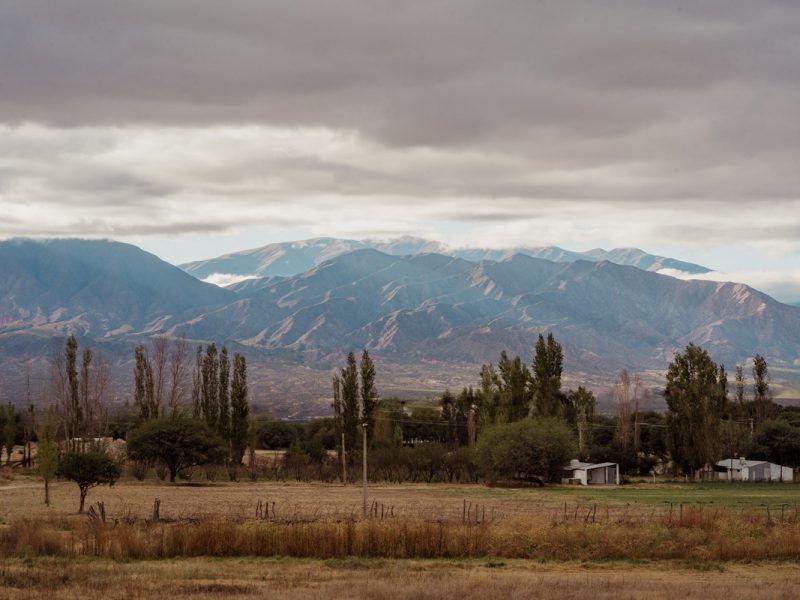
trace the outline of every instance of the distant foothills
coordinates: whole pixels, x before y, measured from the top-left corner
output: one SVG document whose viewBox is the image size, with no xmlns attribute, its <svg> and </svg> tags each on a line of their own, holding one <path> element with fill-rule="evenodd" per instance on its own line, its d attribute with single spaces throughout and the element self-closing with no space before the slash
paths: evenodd
<svg viewBox="0 0 800 600">
<path fill-rule="evenodd" d="M 455 249 L 414 237 L 385 242 L 320 238 L 270 245 L 175 267 L 132 245 L 112 241 L 16 239 L 0 242 L 0 394 L 12 401 L 21 391 L 28 371 L 44 377 L 51 354 L 70 333 L 94 347 L 121 379 L 118 401 L 128 400 L 135 345 L 159 336 L 183 338 L 192 345 L 215 343 L 247 357 L 252 384 L 252 401 L 279 416 L 329 415 L 332 371 L 350 351 L 368 350 L 375 360 L 384 395 L 419 398 L 473 384 L 479 365 L 496 361 L 502 350 L 530 361 L 539 333 L 553 333 L 563 345 L 567 385 L 591 385 L 602 397 L 622 369 L 639 374 L 657 402 L 668 362 L 691 342 L 703 346 L 716 361 L 732 367 L 759 353 L 769 361 L 777 400 L 795 397 L 800 386 L 800 308 L 782 303 L 746 285 L 687 279 L 711 271 L 705 267 L 628 248 L 574 252 L 554 247 L 499 249 Z"/>
</svg>

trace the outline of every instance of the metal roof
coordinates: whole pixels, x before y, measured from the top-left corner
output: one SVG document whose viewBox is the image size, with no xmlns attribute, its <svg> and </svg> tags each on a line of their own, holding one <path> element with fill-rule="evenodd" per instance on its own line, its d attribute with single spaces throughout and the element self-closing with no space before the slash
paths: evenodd
<svg viewBox="0 0 800 600">
<path fill-rule="evenodd" d="M 744 466 L 749 468 L 766 464 L 775 464 L 765 460 L 748 460 L 742 461 L 738 458 L 731 459 L 724 459 L 717 462 L 716 465 L 720 467 L 731 468 L 734 470 L 740 470 Z"/>
<path fill-rule="evenodd" d="M 612 467 L 616 467 L 617 463 L 606 462 L 602 463 L 590 463 L 576 462 L 570 464 L 565 467 L 565 470 L 591 470 L 599 468 Z"/>
</svg>

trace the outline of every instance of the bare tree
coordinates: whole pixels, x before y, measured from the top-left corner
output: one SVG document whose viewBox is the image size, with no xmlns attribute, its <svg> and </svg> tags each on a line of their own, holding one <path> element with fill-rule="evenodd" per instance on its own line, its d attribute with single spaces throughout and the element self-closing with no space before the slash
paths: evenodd
<svg viewBox="0 0 800 600">
<path fill-rule="evenodd" d="M 110 377 L 108 365 L 103 356 L 98 353 L 95 364 L 91 377 L 91 383 L 92 393 L 90 399 L 90 403 L 91 417 L 88 422 L 90 427 L 90 434 L 96 438 L 102 438 L 108 436 L 109 412 L 109 401 L 108 397 L 109 391 Z"/>
<path fill-rule="evenodd" d="M 83 416 L 81 410 L 77 369 L 76 365 L 77 357 L 77 342 L 74 336 L 69 336 L 62 350 L 55 346 L 51 359 L 51 387 L 56 409 L 63 433 L 71 448 L 82 433 Z"/>
<path fill-rule="evenodd" d="M 35 430 L 35 414 L 31 391 L 31 366 L 30 361 L 26 361 L 25 365 L 26 387 L 26 408 L 21 419 L 23 431 L 23 465 L 29 468 L 32 464 L 32 441 Z"/>
<path fill-rule="evenodd" d="M 71 450 L 85 449 L 87 439 L 100 438 L 107 433 L 108 414 L 106 398 L 106 390 L 109 379 L 107 367 L 101 356 L 96 358 L 90 347 L 85 348 L 82 355 L 80 374 L 77 368 L 78 345 L 74 336 L 70 336 L 67 340 L 63 354 L 55 350 L 51 360 L 51 369 L 50 386 L 62 430 Z"/>
<path fill-rule="evenodd" d="M 614 394 L 617 406 L 618 419 L 617 434 L 623 457 L 631 457 L 638 452 L 638 427 L 636 421 L 636 417 L 639 410 L 639 402 L 641 387 L 641 380 L 637 374 L 632 380 L 627 370 L 623 368 L 614 386 Z"/>
<path fill-rule="evenodd" d="M 160 416 L 162 413 L 162 407 L 164 403 L 164 393 L 167 376 L 167 365 L 169 349 L 169 339 L 164 336 L 158 336 L 151 341 L 152 347 L 152 356 L 153 384 L 154 389 L 153 400 L 155 407 L 154 414 Z"/>
<path fill-rule="evenodd" d="M 173 342 L 169 359 L 170 377 L 169 406 L 173 417 L 178 415 L 180 409 L 184 402 L 186 381 L 188 370 L 187 357 L 188 359 L 188 347 L 185 338 L 181 337 Z"/>
</svg>

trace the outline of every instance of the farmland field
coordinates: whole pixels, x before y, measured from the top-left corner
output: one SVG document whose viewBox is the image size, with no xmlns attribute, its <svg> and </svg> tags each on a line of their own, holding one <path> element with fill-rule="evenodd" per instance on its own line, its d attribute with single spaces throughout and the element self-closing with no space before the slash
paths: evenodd
<svg viewBox="0 0 800 600">
<path fill-rule="evenodd" d="M 765 511 L 767 507 L 794 511 L 800 499 L 800 486 L 774 483 L 742 484 L 717 483 L 705 484 L 659 483 L 640 483 L 635 485 L 600 487 L 563 486 L 519 488 L 488 487 L 483 485 L 409 484 L 370 484 L 368 501 L 394 507 L 395 516 L 441 518 L 461 516 L 464 501 L 484 506 L 497 517 L 536 515 L 574 505 L 598 505 L 598 510 L 667 513 L 671 502 L 674 510 L 681 504 L 730 511 Z M 179 518 L 211 514 L 248 517 L 259 500 L 273 502 L 279 517 L 360 515 L 362 503 L 361 485 L 348 485 L 296 482 L 221 482 L 173 485 L 152 480 L 141 482 L 126 480 L 112 487 L 93 488 L 88 494 L 87 505 L 102 499 L 110 513 L 148 516 L 155 498 L 161 498 L 161 514 Z M 57 482 L 51 485 L 52 507 L 43 506 L 42 484 L 33 477 L 19 477 L 0 485 L 0 522 L 7 522 L 16 516 L 70 515 L 77 510 L 77 489 L 73 483 Z"/>
<path fill-rule="evenodd" d="M 606 598 L 799 598 L 800 519 L 797 514 L 798 487 L 788 484 L 722 484 L 644 483 L 620 487 L 493 488 L 477 485 L 370 485 L 371 519 L 361 520 L 361 487 L 297 482 L 221 482 L 172 485 L 153 480 L 124 482 L 91 490 L 86 506 L 103 507 L 108 518 L 102 521 L 77 515 L 77 487 L 63 481 L 52 485 L 52 507 L 43 506 L 42 485 L 33 477 L 18 476 L 0 483 L 0 598 L 85 598 L 100 590 L 105 598 L 141 598 L 159 596 L 182 598 L 465 598 L 537 597 L 556 598 Z M 154 499 L 161 499 L 159 521 L 152 520 Z"/>
</svg>

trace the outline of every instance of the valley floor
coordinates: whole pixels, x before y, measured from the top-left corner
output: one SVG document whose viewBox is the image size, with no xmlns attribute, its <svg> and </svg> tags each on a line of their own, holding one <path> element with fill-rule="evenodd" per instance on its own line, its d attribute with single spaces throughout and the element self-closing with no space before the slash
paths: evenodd
<svg viewBox="0 0 800 600">
<path fill-rule="evenodd" d="M 369 499 L 375 511 L 371 520 L 361 522 L 361 487 L 295 482 L 209 482 L 173 485 L 155 480 L 126 480 L 113 487 L 93 488 L 86 503 L 108 514 L 108 523 L 77 515 L 77 486 L 61 481 L 52 486 L 52 506 L 44 507 L 42 485 L 34 476 L 14 476 L 0 481 L 0 598 L 21 599 L 147 598 L 248 599 L 252 598 L 434 600 L 455 598 L 493 600 L 516 598 L 581 599 L 751 599 L 786 600 L 800 597 L 800 517 L 797 505 L 800 488 L 791 484 L 643 484 L 615 487 L 492 488 L 480 485 L 369 485 Z M 358 550 L 344 551 L 328 545 L 336 535 Z M 160 521 L 152 521 L 154 499 L 161 500 Z M 268 519 L 256 515 L 269 502 Z"/>
<path fill-rule="evenodd" d="M 516 598 L 581 599 L 680 599 L 727 600 L 732 599 L 787 600 L 800 597 L 800 574 L 795 564 L 751 563 L 747 564 L 633 563 L 618 562 L 546 563 L 519 560 L 427 561 L 257 559 L 187 559 L 183 560 L 116 562 L 100 559 L 14 558 L 0 564 L 0 597 L 16 600 L 105 598 L 112 599 L 192 598 L 201 600 L 275 598 L 291 600 L 337 599 L 434 600 L 455 598 L 488 600 Z"/>
</svg>

